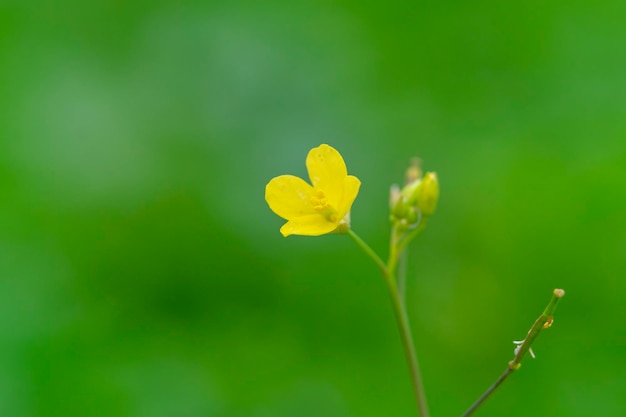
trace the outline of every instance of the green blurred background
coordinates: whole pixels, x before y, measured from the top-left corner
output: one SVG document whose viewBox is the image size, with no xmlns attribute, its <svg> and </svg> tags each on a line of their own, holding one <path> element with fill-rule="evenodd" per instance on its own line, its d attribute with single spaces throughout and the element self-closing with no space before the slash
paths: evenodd
<svg viewBox="0 0 626 417">
<path fill-rule="evenodd" d="M 502 371 L 513 354 L 512 340 L 522 338 L 557 286 L 567 290 L 553 325 L 535 344 L 537 360 L 529 360 L 476 415 L 486 416 L 626 416 L 626 282 L 626 1 L 441 2 L 281 1 L 0 1 L 0 416 L 64 416 L 373 417 L 415 415 L 409 377 L 386 289 L 372 262 L 345 236 L 283 238 L 278 231 L 282 221 L 268 209 L 262 195 L 268 179 L 283 173 L 306 176 L 304 161 L 308 149 L 326 142 L 337 148 L 363 186 L 352 210 L 352 227 L 385 257 L 388 235 L 387 202 L 389 184 L 401 181 L 410 157 L 420 155 L 427 170 L 438 171 L 442 192 L 438 211 L 410 252 L 408 300 L 432 415 L 459 416 Z"/>
</svg>

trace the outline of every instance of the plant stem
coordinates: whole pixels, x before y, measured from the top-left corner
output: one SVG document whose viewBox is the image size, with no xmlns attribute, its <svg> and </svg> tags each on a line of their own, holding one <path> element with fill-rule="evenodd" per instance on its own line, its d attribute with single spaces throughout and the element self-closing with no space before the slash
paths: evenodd
<svg viewBox="0 0 626 417">
<path fill-rule="evenodd" d="M 355 242 L 377 265 L 381 270 L 381 271 L 387 280 L 388 275 L 388 271 L 387 267 L 382 260 L 371 247 L 356 234 L 352 229 L 348 229 L 347 233 Z"/>
<path fill-rule="evenodd" d="M 509 367 L 515 370 L 519 369 L 523 357 L 529 350 L 532 344 L 542 329 L 550 327 L 552 323 L 554 312 L 560 299 L 564 296 L 564 290 L 560 289 L 555 289 L 553 292 L 553 296 L 541 315 L 537 319 L 529 331 L 514 359 L 509 362 Z"/>
<path fill-rule="evenodd" d="M 404 302 L 400 298 L 397 288 L 394 276 L 389 276 L 386 280 L 391 298 L 402 339 L 403 347 L 409 364 L 416 402 L 420 417 L 429 417 L 429 413 L 425 394 L 415 348 Z"/>
<path fill-rule="evenodd" d="M 466 417 L 471 415 L 492 393 L 514 370 L 509 367 L 507 367 L 503 374 L 497 379 L 495 383 L 491 385 L 471 407 L 464 413 L 462 417 Z"/>
<path fill-rule="evenodd" d="M 389 256 L 387 264 L 387 268 L 389 275 L 394 275 L 395 277 L 397 264 L 399 258 L 399 254 L 397 242 L 398 242 L 398 234 L 397 227 L 393 225 L 391 233 L 389 251 Z"/>
<path fill-rule="evenodd" d="M 422 218 L 417 226 L 409 232 L 406 235 L 397 245 L 398 252 L 403 251 L 408 244 L 424 229 L 426 225 L 427 219 L 426 217 Z"/>
<path fill-rule="evenodd" d="M 556 288 L 553 292 L 553 296 L 541 315 L 537 318 L 520 347 L 516 351 L 514 359 L 509 362 L 506 369 L 493 385 L 489 387 L 485 393 L 461 416 L 468 417 L 479 407 L 512 372 L 518 370 L 521 366 L 521 361 L 525 355 L 530 349 L 532 344 L 542 329 L 552 326 L 553 315 L 559 301 L 564 295 L 564 290 Z"/>
<path fill-rule="evenodd" d="M 408 251 L 404 250 L 398 254 L 397 278 L 398 288 L 398 293 L 400 298 L 404 303 L 406 300 L 406 275 Z"/>
<path fill-rule="evenodd" d="M 381 270 L 389 291 L 393 306 L 395 315 L 401 335 L 402 343 L 409 366 L 419 416 L 424 417 L 429 417 L 429 413 L 418 363 L 411 331 L 405 305 L 399 293 L 394 269 L 397 262 L 397 245 L 394 243 L 395 233 L 392 238 L 391 253 L 388 264 L 386 266 L 379 256 L 354 232 L 350 229 L 347 233 L 367 255 L 368 254 Z"/>
<path fill-rule="evenodd" d="M 397 226 L 393 226 L 390 242 L 390 253 L 388 263 L 388 268 L 391 274 L 398 274 L 398 291 L 402 299 L 404 300 L 405 287 L 406 281 L 406 247 L 424 228 L 426 224 L 426 218 L 422 218 L 419 222 L 413 229 L 403 234 L 402 233 L 398 233 Z"/>
</svg>

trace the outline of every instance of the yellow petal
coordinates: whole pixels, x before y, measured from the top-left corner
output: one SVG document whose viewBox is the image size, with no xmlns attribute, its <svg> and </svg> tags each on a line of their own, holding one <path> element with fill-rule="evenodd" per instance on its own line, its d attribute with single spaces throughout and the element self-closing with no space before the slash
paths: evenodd
<svg viewBox="0 0 626 417">
<path fill-rule="evenodd" d="M 306 159 L 306 164 L 311 182 L 316 189 L 324 192 L 330 204 L 335 205 L 341 201 L 343 196 L 344 180 L 347 175 L 347 169 L 344 160 L 337 150 L 327 144 L 323 144 L 318 147 L 310 150 Z"/>
<path fill-rule="evenodd" d="M 289 220 L 303 216 L 315 214 L 320 217 L 311 202 L 311 198 L 314 194 L 314 190 L 312 186 L 300 178 L 290 175 L 283 175 L 274 178 L 266 185 L 265 194 L 265 199 L 272 211 L 284 219 Z"/>
<path fill-rule="evenodd" d="M 358 194 L 361 183 L 357 177 L 353 176 L 348 176 L 344 178 L 344 187 L 341 200 L 337 207 L 338 213 L 339 218 L 341 219 L 347 215 L 350 211 L 352 205 Z"/>
<path fill-rule="evenodd" d="M 284 237 L 294 234 L 294 235 L 317 236 L 329 233 L 337 228 L 337 224 L 330 222 L 320 214 L 309 215 L 291 219 L 281 227 L 280 231 Z"/>
</svg>

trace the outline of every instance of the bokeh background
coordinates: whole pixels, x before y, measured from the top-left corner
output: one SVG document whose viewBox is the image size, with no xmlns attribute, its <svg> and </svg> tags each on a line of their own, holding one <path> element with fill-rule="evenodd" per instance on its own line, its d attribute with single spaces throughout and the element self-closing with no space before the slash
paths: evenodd
<svg viewBox="0 0 626 417">
<path fill-rule="evenodd" d="M 483 416 L 626 416 L 626 281 L 626 1 L 583 2 L 568 0 L 518 2 L 392 1 L 40 1 L 1 0 L 0 17 L 0 415 L 11 417 L 65 416 L 367 417 L 415 415 L 409 377 L 385 287 L 372 262 L 345 236 L 283 238 L 278 231 L 282 221 L 268 209 L 263 198 L 265 182 L 279 174 L 306 175 L 304 160 L 309 149 L 325 142 L 337 148 L 363 186 L 352 211 L 353 228 L 385 257 L 388 235 L 387 203 L 389 184 L 401 182 L 410 157 L 421 156 L 425 169 L 437 171 L 442 186 L 439 210 L 409 253 L 410 314 L 433 416 L 458 416 L 495 380 L 512 357 L 512 340 L 522 338 L 557 286 L 567 290 L 552 328 L 537 339 L 535 360 L 528 360 L 476 414 Z"/>
</svg>

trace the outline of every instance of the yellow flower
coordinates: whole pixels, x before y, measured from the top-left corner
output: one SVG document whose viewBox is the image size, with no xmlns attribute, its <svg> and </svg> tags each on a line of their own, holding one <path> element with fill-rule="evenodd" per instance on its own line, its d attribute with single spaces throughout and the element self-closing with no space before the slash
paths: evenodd
<svg viewBox="0 0 626 417">
<path fill-rule="evenodd" d="M 293 234 L 298 235 L 316 236 L 325 234 L 335 231 L 344 231 L 349 228 L 349 215 L 350 209 L 358 193 L 361 182 L 358 178 L 348 175 L 345 163 L 338 151 L 325 143 L 310 150 L 306 159 L 306 164 L 311 185 L 300 178 L 290 175 L 284 175 L 273 178 L 266 186 L 265 193 L 265 198 L 271 210 L 279 216 L 288 221 L 279 230 L 285 237 Z"/>
</svg>

